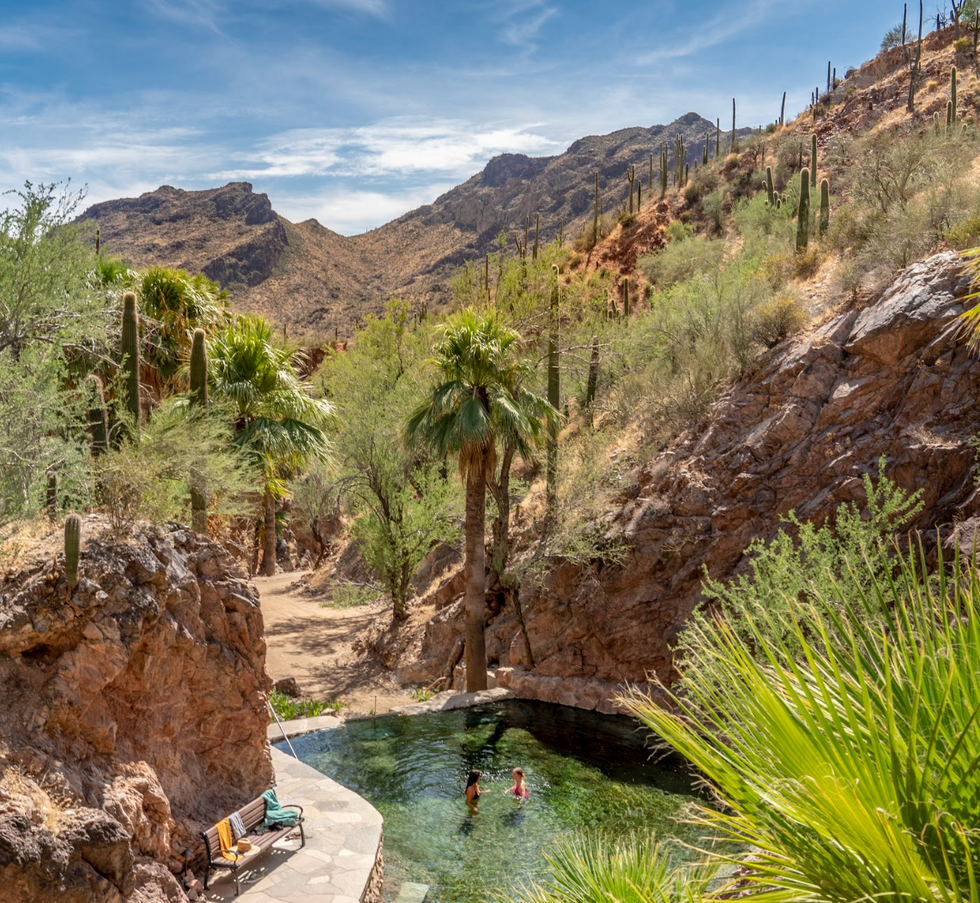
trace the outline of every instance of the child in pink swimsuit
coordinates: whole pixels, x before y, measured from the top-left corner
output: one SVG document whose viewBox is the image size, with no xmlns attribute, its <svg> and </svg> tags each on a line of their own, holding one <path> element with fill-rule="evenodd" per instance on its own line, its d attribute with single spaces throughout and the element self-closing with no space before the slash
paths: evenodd
<svg viewBox="0 0 980 903">
<path fill-rule="evenodd" d="M 524 773 L 522 768 L 517 767 L 513 769 L 512 774 L 515 784 L 507 793 L 511 794 L 520 799 L 528 798 L 528 790 L 525 781 Z"/>
</svg>

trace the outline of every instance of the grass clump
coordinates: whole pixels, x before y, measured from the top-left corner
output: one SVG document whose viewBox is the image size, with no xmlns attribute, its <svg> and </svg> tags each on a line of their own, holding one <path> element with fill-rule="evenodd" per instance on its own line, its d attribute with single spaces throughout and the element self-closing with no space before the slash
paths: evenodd
<svg viewBox="0 0 980 903">
<path fill-rule="evenodd" d="M 272 690 L 269 701 L 271 706 L 281 721 L 315 717 L 327 713 L 340 711 L 344 706 L 343 702 L 335 700 L 295 699 L 276 690 Z M 275 718 L 270 712 L 270 722 L 274 722 Z"/>
<path fill-rule="evenodd" d="M 334 584 L 329 599 L 320 603 L 321 607 L 339 610 L 365 606 L 374 602 L 381 596 L 381 592 L 374 586 L 347 582 Z"/>
</svg>

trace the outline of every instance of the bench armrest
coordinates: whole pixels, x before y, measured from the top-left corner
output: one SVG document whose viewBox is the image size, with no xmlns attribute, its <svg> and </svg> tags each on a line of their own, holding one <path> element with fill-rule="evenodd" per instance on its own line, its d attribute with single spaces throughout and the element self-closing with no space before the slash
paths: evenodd
<svg viewBox="0 0 980 903">
<path fill-rule="evenodd" d="M 281 808 L 288 809 L 290 808 L 298 810 L 301 817 L 303 813 L 303 807 L 299 805 L 295 804 L 284 804 L 280 803 Z"/>
</svg>

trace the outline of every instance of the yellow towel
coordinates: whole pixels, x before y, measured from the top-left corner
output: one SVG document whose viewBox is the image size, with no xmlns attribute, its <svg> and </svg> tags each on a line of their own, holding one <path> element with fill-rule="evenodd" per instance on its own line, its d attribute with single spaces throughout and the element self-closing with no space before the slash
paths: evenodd
<svg viewBox="0 0 980 903">
<path fill-rule="evenodd" d="M 216 826 L 220 844 L 222 857 L 236 863 L 244 855 L 235 851 L 229 819 L 225 818 L 218 822 Z"/>
</svg>

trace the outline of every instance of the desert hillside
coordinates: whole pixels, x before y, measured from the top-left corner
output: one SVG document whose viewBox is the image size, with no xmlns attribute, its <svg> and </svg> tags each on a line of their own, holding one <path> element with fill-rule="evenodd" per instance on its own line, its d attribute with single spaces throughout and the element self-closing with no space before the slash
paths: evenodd
<svg viewBox="0 0 980 903">
<path fill-rule="evenodd" d="M 230 291 L 234 308 L 266 315 L 276 324 L 304 334 L 349 336 L 365 313 L 377 313 L 389 297 L 400 296 L 435 307 L 448 300 L 448 279 L 456 268 L 495 249 L 498 236 L 506 232 L 510 251 L 516 236 L 523 240 L 529 217 L 531 242 L 538 221 L 540 245 L 551 241 L 562 231 L 567 239 L 579 233 L 592 212 L 595 192 L 594 173 L 599 172 L 601 204 L 608 213 L 626 207 L 628 194 L 627 167 L 636 165 L 636 178 L 647 192 L 650 180 L 650 154 L 654 155 L 653 184 L 658 186 L 660 142 L 668 142 L 670 168 L 673 164 L 673 141 L 680 137 L 699 160 L 706 138 L 714 159 L 715 125 L 692 112 L 668 125 L 625 129 L 606 135 L 581 138 L 560 156 L 533 158 L 513 153 L 496 157 L 480 173 L 428 204 L 380 228 L 352 237 L 341 236 L 312 219 L 295 225 L 277 214 L 266 194 L 255 194 L 247 182 L 204 191 L 186 191 L 165 186 L 137 198 L 110 201 L 91 206 L 82 216 L 99 223 L 104 249 L 139 268 L 155 264 L 204 273 Z"/>
</svg>

